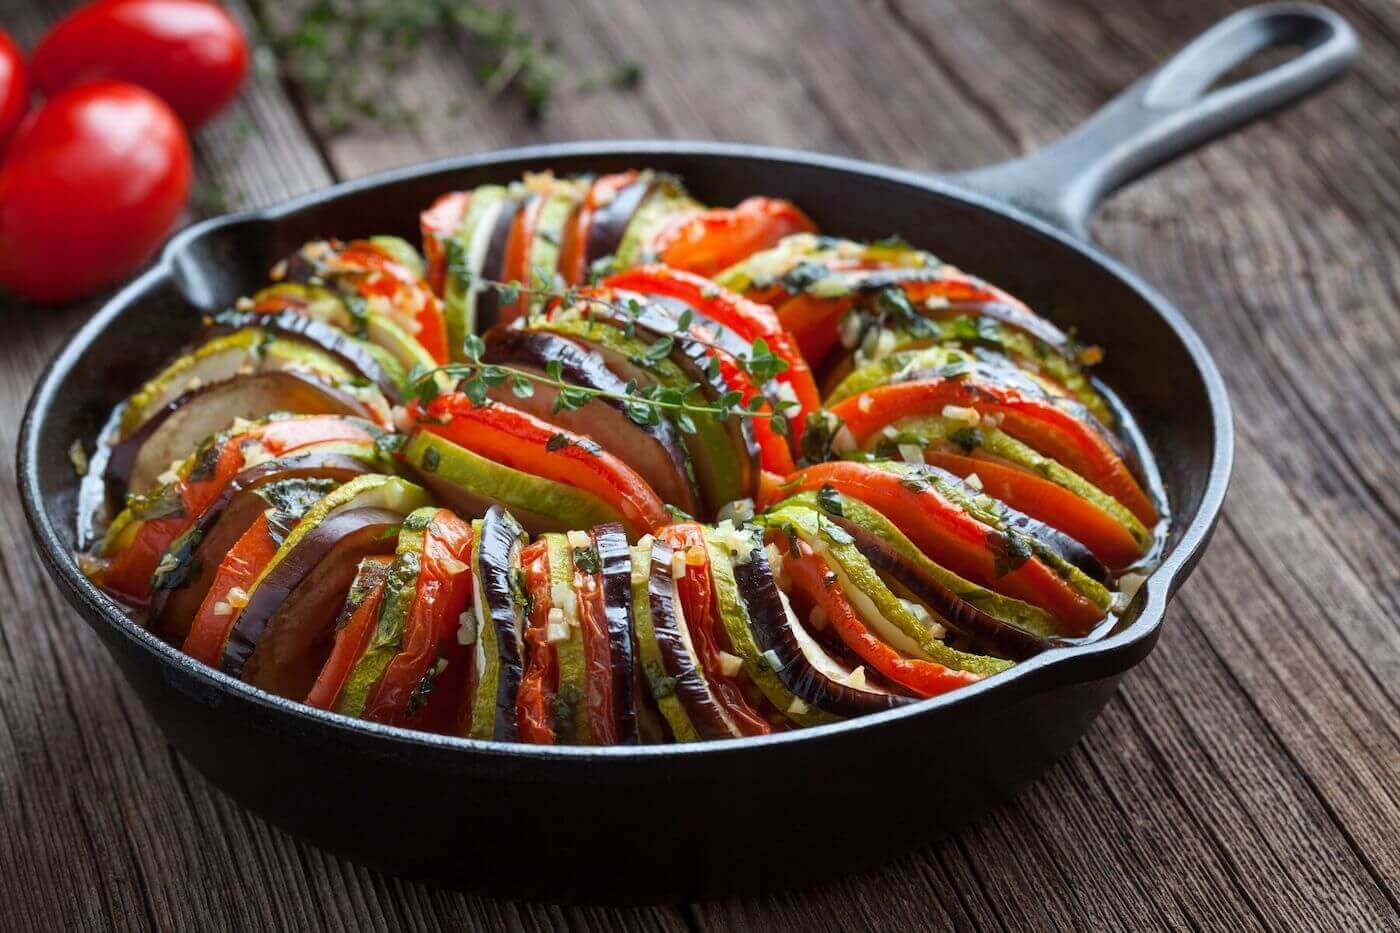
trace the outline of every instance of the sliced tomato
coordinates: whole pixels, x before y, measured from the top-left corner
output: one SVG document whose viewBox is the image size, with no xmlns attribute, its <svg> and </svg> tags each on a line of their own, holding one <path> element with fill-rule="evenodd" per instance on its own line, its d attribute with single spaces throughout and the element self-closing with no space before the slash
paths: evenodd
<svg viewBox="0 0 1400 933">
<path fill-rule="evenodd" d="M 228 636 L 239 615 L 239 609 L 230 602 L 230 594 L 236 588 L 248 593 L 261 572 L 273 560 L 279 545 L 272 535 L 269 518 L 272 510 L 268 510 L 252 523 L 221 562 L 209 590 L 194 619 L 182 648 L 186 654 L 211 667 L 218 666 Z"/>
<path fill-rule="evenodd" d="M 780 434 L 774 429 L 772 417 L 753 417 L 751 421 L 755 440 L 759 447 L 761 469 L 781 473 L 791 472 L 795 467 L 792 449 L 786 436 Z M 720 360 L 720 376 L 729 389 L 740 392 L 742 407 L 749 409 L 753 399 L 761 397 L 766 401 L 756 411 L 772 415 L 774 408 L 772 401 L 762 395 L 746 372 L 729 355 L 716 353 Z M 790 420 L 789 425 L 797 423 Z"/>
<path fill-rule="evenodd" d="M 699 658 L 712 693 L 743 735 L 761 735 L 773 732 L 773 726 L 747 700 L 740 680 L 725 674 L 719 630 L 721 625 L 715 604 L 709 560 L 702 527 L 693 521 L 669 526 L 658 536 L 678 553 L 685 554 L 686 571 L 677 584 L 682 609 L 693 646 Z"/>
<path fill-rule="evenodd" d="M 782 324 L 792 335 L 801 353 L 811 366 L 820 368 L 828 357 L 839 345 L 839 327 L 841 320 L 854 304 L 854 299 L 848 296 L 839 298 L 824 298 L 804 293 L 781 301 L 777 308 L 777 313 Z"/>
<path fill-rule="evenodd" d="M 332 708 L 357 660 L 362 653 L 374 629 L 385 589 L 385 580 L 368 593 L 360 604 L 336 631 L 331 651 L 316 680 L 304 701 L 307 705 L 327 710 Z M 388 555 L 365 558 L 387 566 L 393 560 Z"/>
<path fill-rule="evenodd" d="M 827 563 L 804 542 L 797 541 L 796 552 L 785 546 L 783 566 L 796 592 L 810 603 L 822 609 L 829 624 L 848 648 L 881 675 L 922 697 L 936 696 L 981 680 L 981 675 L 948 668 L 935 662 L 905 657 L 874 635 L 856 613 Z"/>
<path fill-rule="evenodd" d="M 833 408 L 859 445 L 881 428 L 909 416 L 941 413 L 946 405 L 970 408 L 982 415 L 999 414 L 1001 430 L 1059 461 L 1117 499 L 1147 526 L 1157 523 L 1157 510 L 1112 445 L 1096 429 L 1044 399 L 1031 397 L 1011 388 L 971 378 L 935 378 L 880 386 L 845 400 Z"/>
<path fill-rule="evenodd" d="M 433 433 L 498 463 L 587 491 L 613 506 L 623 517 L 632 536 L 655 531 L 669 522 L 669 513 L 656 493 L 632 468 L 588 438 L 566 432 L 534 416 L 494 401 L 477 408 L 463 392 L 440 395 L 423 408 L 415 401 L 408 411 L 421 429 Z"/>
<path fill-rule="evenodd" d="M 1142 549 L 1125 526 L 1099 507 L 1068 490 L 1023 468 L 995 461 L 936 450 L 924 450 L 924 461 L 962 477 L 976 473 L 985 493 L 1028 515 L 1061 530 L 1085 546 L 1109 568 L 1122 568 L 1141 557 Z"/>
<path fill-rule="evenodd" d="M 587 574 L 576 566 L 573 581 L 582 635 L 585 673 L 585 709 L 592 743 L 600 745 L 618 745 L 617 717 L 614 712 L 613 679 L 613 661 L 600 574 Z"/>
<path fill-rule="evenodd" d="M 713 276 L 756 253 L 774 246 L 787 235 L 815 231 L 815 224 L 790 201 L 763 197 L 750 197 L 733 208 L 716 208 L 682 213 L 661 228 L 648 246 L 647 252 L 658 257 L 665 264 L 704 276 Z"/>
<path fill-rule="evenodd" d="M 555 736 L 552 710 L 558 675 L 556 652 L 547 635 L 549 613 L 552 606 L 547 542 L 540 540 L 526 547 L 521 554 L 525 577 L 525 588 L 530 598 L 531 611 L 527 619 L 524 636 L 528 654 L 516 701 L 518 738 L 523 742 L 535 744 L 555 744 Z"/>
<path fill-rule="evenodd" d="M 427 273 L 427 281 L 434 294 L 440 297 L 445 293 L 447 244 L 457 233 L 468 209 L 471 191 L 456 191 L 442 195 L 426 210 L 419 215 Z"/>
<path fill-rule="evenodd" d="M 530 250 L 543 208 L 549 198 L 544 194 L 537 193 L 530 196 L 522 209 L 518 211 L 513 221 L 502 266 L 501 276 L 504 282 L 519 283 L 522 292 L 513 304 L 502 304 L 499 310 L 499 323 L 508 323 L 525 314 L 530 305 L 530 296 L 525 290 L 532 287 L 528 267 Z"/>
<path fill-rule="evenodd" d="M 972 517 L 927 484 L 909 484 L 901 476 L 872 465 L 851 461 L 836 461 L 815 465 L 793 474 L 783 488 L 786 494 L 818 489 L 829 484 L 839 492 L 861 500 L 887 517 L 930 559 L 967 578 L 1000 593 L 1040 606 L 1077 633 L 1088 632 L 1104 615 L 1089 600 L 1036 556 L 1027 557 L 1015 566 L 999 566 L 997 547 L 1002 534 Z"/>
<path fill-rule="evenodd" d="M 376 686 L 367 699 L 361 718 L 393 725 L 409 725 L 420 710 L 413 708 L 413 699 L 425 683 L 433 683 L 436 677 L 430 672 L 439 661 L 441 644 L 448 631 L 455 640 L 456 621 L 469 602 L 471 591 L 470 557 L 472 534 L 470 525 L 448 510 L 440 509 L 426 527 L 416 590 L 405 624 L 402 650 L 390 660 Z M 451 667 L 451 661 L 440 673 L 445 674 Z M 453 670 L 450 676 L 455 677 L 461 673 Z"/>
<path fill-rule="evenodd" d="M 357 287 L 361 295 L 367 298 L 383 297 L 397 310 L 399 315 L 412 322 L 407 329 L 439 364 L 448 361 L 448 342 L 445 316 L 438 298 L 430 286 L 385 250 L 370 241 L 354 241 L 347 245 L 339 254 L 338 263 L 362 267 L 369 273 L 358 280 Z"/>
</svg>

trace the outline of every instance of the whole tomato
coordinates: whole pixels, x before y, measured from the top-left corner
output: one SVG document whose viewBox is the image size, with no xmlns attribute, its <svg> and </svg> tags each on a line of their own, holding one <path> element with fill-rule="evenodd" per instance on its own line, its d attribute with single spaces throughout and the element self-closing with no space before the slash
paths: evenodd
<svg viewBox="0 0 1400 933">
<path fill-rule="evenodd" d="M 248 61 L 247 43 L 239 26 L 223 8 L 205 0 L 100 0 L 79 9 L 52 28 L 35 49 L 30 66 L 33 83 L 49 96 L 86 79 L 113 78 L 148 88 L 167 102 L 192 130 L 233 100 L 244 77 Z"/>
<path fill-rule="evenodd" d="M 5 143 L 28 109 L 28 87 L 22 53 L 5 30 L 0 29 L 0 152 L 4 149 Z"/>
<path fill-rule="evenodd" d="M 180 215 L 191 185 L 191 155 L 186 135 L 177 117 L 163 101 L 142 87 L 115 81 L 95 81 L 79 85 L 51 98 L 21 123 L 0 170 L 0 284 L 35 301 L 56 302 L 81 297 L 127 276 L 153 254 Z"/>
</svg>

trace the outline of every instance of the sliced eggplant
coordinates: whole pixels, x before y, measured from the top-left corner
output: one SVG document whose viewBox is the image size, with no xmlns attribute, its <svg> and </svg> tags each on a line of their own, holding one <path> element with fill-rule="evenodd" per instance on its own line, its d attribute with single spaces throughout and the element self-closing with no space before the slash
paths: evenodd
<svg viewBox="0 0 1400 933">
<path fill-rule="evenodd" d="M 858 716 L 891 709 L 914 702 L 912 698 L 875 690 L 868 683 L 866 688 L 851 687 L 848 682 L 853 672 L 831 657 L 804 629 L 777 585 L 763 549 L 756 548 L 745 562 L 733 565 L 739 593 L 748 609 L 755 640 L 766 662 L 777 675 L 787 690 L 797 698 L 797 713 L 813 708 L 840 716 Z"/>
<path fill-rule="evenodd" d="M 700 739 L 740 738 L 743 733 L 712 694 L 701 663 L 694 648 L 674 576 L 676 552 L 664 542 L 655 541 L 651 549 L 648 593 L 652 625 L 663 668 Z M 684 570 L 684 560 L 678 564 Z"/>
<path fill-rule="evenodd" d="M 522 208 L 521 202 L 513 196 L 507 196 L 494 220 L 481 268 L 481 277 L 491 282 L 502 282 L 506 254 L 517 214 Z M 472 321 L 476 333 L 482 333 L 497 324 L 500 318 L 500 294 L 498 289 L 488 285 L 477 291 Z"/>
<path fill-rule="evenodd" d="M 584 244 L 584 258 L 585 270 L 590 269 L 598 260 L 615 255 L 618 251 L 628 227 L 636 213 L 656 185 L 656 176 L 650 172 L 643 172 L 632 182 L 620 190 L 608 203 L 597 208 L 593 213 Z"/>
<path fill-rule="evenodd" d="M 128 398 L 121 412 L 118 440 L 132 433 L 154 413 L 185 393 L 199 386 L 231 379 L 255 364 L 266 333 L 259 328 L 249 327 L 232 332 L 216 334 L 202 341 L 192 350 L 179 356 Z"/>
<path fill-rule="evenodd" d="M 503 385 L 490 390 L 492 397 L 542 418 L 565 430 L 591 437 L 638 472 L 664 501 L 694 516 L 701 510 L 700 494 L 691 469 L 689 455 L 673 423 L 663 420 L 653 425 L 639 424 L 627 415 L 625 403 L 616 398 L 596 398 L 577 409 L 555 411 L 554 402 L 557 392 L 551 386 L 536 384 L 530 398 L 518 398 L 509 386 Z M 485 335 L 485 362 L 505 364 L 543 374 L 552 361 L 557 361 L 563 381 L 618 396 L 626 394 L 628 385 L 609 368 L 602 357 L 572 340 L 542 331 L 497 326 Z"/>
<path fill-rule="evenodd" d="M 372 555 L 393 553 L 402 514 L 382 508 L 358 508 L 330 515 L 302 538 L 258 583 L 228 637 L 220 662 L 222 670 L 276 693 L 295 683 L 301 686 L 297 699 L 305 695 L 329 652 L 333 624 L 361 559 Z M 259 662 L 248 667 L 261 648 Z M 262 649 L 263 641 L 270 640 L 268 648 Z"/>
<path fill-rule="evenodd" d="M 722 421 L 710 415 L 695 415 L 692 420 L 696 431 L 682 435 L 705 508 L 702 515 L 712 515 L 727 503 L 752 496 L 757 477 L 757 446 L 748 444 L 752 439 L 751 425 L 735 427 L 730 423 L 745 420 L 735 417 Z M 619 378 L 642 386 L 657 385 L 684 390 L 690 383 L 694 367 L 689 361 L 683 370 L 670 355 L 657 359 L 647 359 L 647 343 L 639 338 L 626 336 L 624 330 L 611 324 L 576 316 L 562 316 L 550 320 L 529 322 L 526 328 L 562 335 L 597 353 Z M 678 349 L 673 355 L 682 355 Z"/>
<path fill-rule="evenodd" d="M 147 420 L 140 428 L 112 448 L 105 476 L 108 492 L 114 501 L 121 501 L 129 490 L 146 490 L 154 487 L 159 476 L 208 437 L 229 426 L 235 418 L 258 419 L 276 412 L 348 415 L 373 420 L 365 405 L 346 392 L 312 377 L 289 371 L 274 371 L 239 377 L 200 387 L 177 398 Z"/>
<path fill-rule="evenodd" d="M 182 643 L 223 558 L 252 523 L 270 506 L 285 513 L 300 512 L 339 484 L 372 472 L 373 448 L 367 448 L 366 457 L 356 457 L 343 451 L 344 445 L 327 445 L 330 450 L 313 450 L 267 461 L 239 472 L 186 531 L 171 544 L 152 579 L 153 594 L 149 607 L 150 628 L 170 642 Z"/>
<path fill-rule="evenodd" d="M 593 547 L 599 558 L 601 583 L 611 649 L 613 677 L 612 693 L 618 742 L 624 745 L 637 744 L 640 739 L 635 688 L 636 680 L 632 610 L 631 555 L 624 530 L 620 523 L 606 523 L 592 529 Z"/>
<path fill-rule="evenodd" d="M 289 310 L 273 313 L 225 311 L 212 317 L 211 326 L 215 333 L 251 327 L 261 328 L 288 339 L 304 342 L 321 350 L 342 362 L 372 384 L 392 403 L 402 402 L 406 380 L 406 371 L 396 358 L 381 347 L 352 335 L 337 325 L 304 313 Z"/>
<path fill-rule="evenodd" d="M 527 538 L 523 530 L 505 508 L 497 506 L 489 510 L 480 523 L 479 535 L 473 549 L 474 574 L 473 581 L 477 596 L 476 615 L 478 622 L 477 670 L 486 668 L 485 652 L 494 648 L 494 678 L 481 677 L 477 684 L 477 697 L 473 707 L 472 736 L 513 742 L 517 736 L 516 702 L 524 665 L 525 651 L 524 637 L 525 595 L 520 555 Z M 489 719 L 476 715 L 492 708 L 486 704 L 494 693 L 494 709 Z"/>
</svg>

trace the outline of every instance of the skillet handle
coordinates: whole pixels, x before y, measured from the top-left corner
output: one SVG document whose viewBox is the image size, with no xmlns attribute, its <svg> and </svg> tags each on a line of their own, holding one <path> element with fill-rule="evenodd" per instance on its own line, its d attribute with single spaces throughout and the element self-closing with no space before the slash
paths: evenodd
<svg viewBox="0 0 1400 933">
<path fill-rule="evenodd" d="M 1075 130 L 1038 152 L 993 166 L 947 176 L 953 182 L 1010 203 L 1087 241 L 1089 222 L 1097 205 L 1114 191 L 1188 151 L 1300 99 L 1338 76 L 1357 57 L 1359 46 L 1354 30 L 1334 11 L 1310 4 L 1278 3 L 1247 8 L 1218 23 L 1148 75 L 1126 89 Z M 1216 81 L 1264 50 L 1299 47 L 1299 55 L 1250 77 L 1212 90 Z"/>
</svg>

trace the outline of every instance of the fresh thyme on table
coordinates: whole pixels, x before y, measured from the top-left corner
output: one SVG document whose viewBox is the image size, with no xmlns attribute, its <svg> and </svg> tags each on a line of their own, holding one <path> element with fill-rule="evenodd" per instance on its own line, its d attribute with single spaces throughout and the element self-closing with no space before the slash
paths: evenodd
<svg viewBox="0 0 1400 933">
<path fill-rule="evenodd" d="M 522 24 L 512 9 L 491 7 L 474 0 L 292 0 L 289 13 L 269 0 L 254 0 L 258 24 L 275 49 L 289 75 L 307 95 L 330 131 L 339 133 L 365 123 L 414 125 L 418 115 L 386 96 L 383 88 L 411 61 L 425 41 L 436 34 L 464 38 L 475 74 L 488 100 L 510 90 L 518 95 L 530 120 L 544 117 L 565 75 L 565 68 L 554 52 L 552 41 Z M 633 62 L 621 62 L 596 75 L 578 76 L 571 84 L 576 91 L 589 92 L 609 87 L 630 88 L 640 83 L 640 67 Z"/>
<path fill-rule="evenodd" d="M 618 402 L 633 421 L 641 425 L 656 425 L 664 415 L 685 433 L 696 434 L 695 416 L 731 417 L 768 420 L 774 432 L 785 436 L 790 431 L 785 411 L 798 405 L 793 401 L 767 398 L 759 392 L 745 405 L 738 390 L 725 390 L 714 402 L 705 401 L 698 381 L 679 387 L 661 385 L 639 386 L 632 379 L 621 393 L 574 385 L 565 380 L 559 360 L 549 360 L 545 373 L 482 361 L 485 348 L 482 338 L 472 333 L 464 342 L 466 361 L 451 363 L 431 369 L 417 367 L 412 375 L 414 393 L 421 405 L 430 403 L 441 391 L 440 374 L 449 378 L 475 405 L 485 404 L 490 389 L 509 383 L 516 398 L 531 398 L 537 384 L 555 388 L 554 411 L 575 410 L 598 398 Z M 624 322 L 623 332 L 631 336 L 643 309 L 637 300 L 613 301 L 578 293 L 574 288 L 560 293 L 543 288 L 524 288 L 517 282 L 498 282 L 478 278 L 480 287 L 496 289 L 505 304 L 513 303 L 522 294 L 561 300 L 566 307 L 579 303 L 614 314 Z M 678 338 L 714 347 L 690 330 L 694 312 L 686 310 L 676 318 L 673 334 L 664 334 L 649 343 L 631 362 L 643 368 L 652 368 L 668 357 Z M 735 361 L 758 388 L 789 368 L 786 361 L 772 353 L 765 339 L 754 339 L 751 352 Z M 715 381 L 719 375 L 719 359 L 711 354 L 707 377 Z"/>
</svg>

